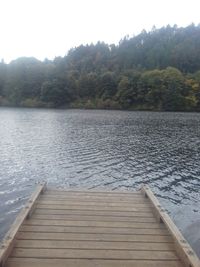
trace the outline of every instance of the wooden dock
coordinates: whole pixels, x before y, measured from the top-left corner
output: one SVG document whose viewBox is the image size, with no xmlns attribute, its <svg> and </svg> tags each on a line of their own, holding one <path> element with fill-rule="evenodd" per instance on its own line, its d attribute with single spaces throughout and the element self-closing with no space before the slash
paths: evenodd
<svg viewBox="0 0 200 267">
<path fill-rule="evenodd" d="M 179 267 L 183 266 L 188 267 L 200 267 L 199 259 L 166 213 L 162 208 L 151 190 L 147 187 L 143 187 L 141 191 L 133 192 L 108 192 L 86 191 L 68 191 L 49 189 L 43 185 L 39 185 L 24 208 L 19 215 L 2 243 L 0 250 L 0 267 L 96 267 Z"/>
</svg>

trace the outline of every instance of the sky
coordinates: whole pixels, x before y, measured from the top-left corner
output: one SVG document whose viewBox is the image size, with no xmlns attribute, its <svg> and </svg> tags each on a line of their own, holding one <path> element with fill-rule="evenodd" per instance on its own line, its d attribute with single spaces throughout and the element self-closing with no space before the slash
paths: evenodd
<svg viewBox="0 0 200 267">
<path fill-rule="evenodd" d="M 0 0 L 0 59 L 4 59 L 7 63 L 19 57 L 35 57 L 41 60 L 46 58 L 51 59 L 57 56 L 62 56 L 66 55 L 69 49 L 84 44 L 96 43 L 98 41 L 103 41 L 109 44 L 116 43 L 126 35 L 132 36 L 138 34 L 145 28 L 148 32 L 154 24 L 158 28 L 168 25 L 186 26 L 192 23 L 199 24 L 200 20 L 199 9 L 200 11 L 200 0 L 81 0 Z"/>
</svg>

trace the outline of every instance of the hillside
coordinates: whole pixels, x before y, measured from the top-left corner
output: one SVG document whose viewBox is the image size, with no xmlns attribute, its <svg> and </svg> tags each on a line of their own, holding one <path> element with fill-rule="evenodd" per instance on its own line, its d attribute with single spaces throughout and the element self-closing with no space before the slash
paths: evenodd
<svg viewBox="0 0 200 267">
<path fill-rule="evenodd" d="M 113 44 L 109 45 L 102 42 L 96 44 L 84 45 L 71 49 L 65 57 L 57 57 L 52 61 L 47 59 L 42 62 L 34 58 L 20 58 L 11 62 L 10 64 L 0 63 L 0 105 L 5 106 L 53 107 L 107 108 L 174 111 L 200 111 L 200 25 L 196 26 L 193 24 L 185 28 L 181 28 L 168 26 L 160 29 L 153 28 L 150 32 L 142 31 L 139 35 L 132 37 L 127 36 L 121 40 L 117 46 Z"/>
</svg>

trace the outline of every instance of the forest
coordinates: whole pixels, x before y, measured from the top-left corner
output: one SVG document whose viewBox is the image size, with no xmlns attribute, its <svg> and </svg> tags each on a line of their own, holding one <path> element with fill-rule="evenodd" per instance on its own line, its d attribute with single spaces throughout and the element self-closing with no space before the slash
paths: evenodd
<svg viewBox="0 0 200 267">
<path fill-rule="evenodd" d="M 168 26 L 158 29 L 154 27 L 148 32 L 144 30 L 139 34 L 135 36 L 125 36 L 117 45 L 113 44 L 110 45 L 103 42 L 99 42 L 95 44 L 81 45 L 72 49 L 63 57 L 57 57 L 53 60 L 45 59 L 43 62 L 34 58 L 25 57 L 16 59 L 7 64 L 2 59 L 0 63 L 0 106 L 27 107 L 70 108 L 124 109 L 131 110 L 179 111 L 200 111 L 200 26 L 192 24 L 186 27 Z"/>
</svg>

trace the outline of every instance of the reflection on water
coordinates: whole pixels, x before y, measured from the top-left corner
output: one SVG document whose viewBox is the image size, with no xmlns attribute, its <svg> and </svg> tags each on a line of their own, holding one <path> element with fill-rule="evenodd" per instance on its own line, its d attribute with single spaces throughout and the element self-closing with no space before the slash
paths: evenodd
<svg viewBox="0 0 200 267">
<path fill-rule="evenodd" d="M 200 218 L 200 198 L 199 194 L 200 186 L 200 114 L 194 113 L 164 113 L 142 112 L 63 110 L 17 109 L 0 108 L 0 210 L 1 214 L 0 221 L 0 236 L 4 234 L 17 211 L 19 210 L 34 187 L 35 183 L 42 180 L 58 187 L 65 187 L 116 190 L 136 190 L 143 184 L 148 183 L 183 231 L 189 225 Z"/>
</svg>

